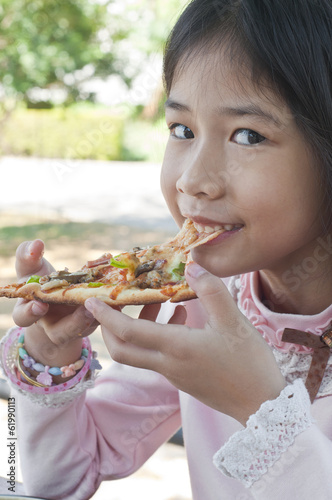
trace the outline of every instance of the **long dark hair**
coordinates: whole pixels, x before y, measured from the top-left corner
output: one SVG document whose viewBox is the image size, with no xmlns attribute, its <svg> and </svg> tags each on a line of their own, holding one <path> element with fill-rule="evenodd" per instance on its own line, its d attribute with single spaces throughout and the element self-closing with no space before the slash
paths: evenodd
<svg viewBox="0 0 332 500">
<path fill-rule="evenodd" d="M 166 93 L 169 94 L 176 71 L 192 57 L 198 54 L 227 47 L 232 55 L 232 63 L 240 65 L 244 62 L 251 65 L 253 83 L 259 83 L 261 77 L 272 83 L 273 87 L 284 99 L 317 158 L 325 190 L 324 203 L 327 204 L 332 218 L 332 0 L 192 0 L 180 17 L 173 29 L 167 42 L 164 57 L 164 81 Z"/>
</svg>

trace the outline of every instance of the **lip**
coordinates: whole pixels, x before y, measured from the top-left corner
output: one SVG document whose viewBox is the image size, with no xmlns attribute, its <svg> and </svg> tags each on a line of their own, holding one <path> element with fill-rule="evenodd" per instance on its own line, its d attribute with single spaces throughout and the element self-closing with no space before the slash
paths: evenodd
<svg viewBox="0 0 332 500">
<path fill-rule="evenodd" d="M 203 217 L 199 216 L 192 216 L 188 214 L 183 214 L 183 217 L 188 218 L 194 222 L 195 223 L 207 226 L 216 226 L 220 225 L 222 226 L 230 224 L 232 224 L 233 223 L 227 222 L 222 223 L 219 221 L 217 221 Z"/>
<path fill-rule="evenodd" d="M 222 233 L 215 238 L 209 241 L 200 247 L 212 246 L 215 246 L 220 244 L 242 231 L 243 227 L 243 226 L 229 231 L 226 231 Z"/>
</svg>

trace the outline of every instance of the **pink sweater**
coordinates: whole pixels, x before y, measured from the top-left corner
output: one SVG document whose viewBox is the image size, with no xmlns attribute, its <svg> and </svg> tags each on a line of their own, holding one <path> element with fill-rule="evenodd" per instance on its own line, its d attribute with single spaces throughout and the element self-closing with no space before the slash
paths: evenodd
<svg viewBox="0 0 332 500">
<path fill-rule="evenodd" d="M 194 500 L 250 500 L 310 500 L 327 500 L 332 498 L 332 358 L 328 365 L 323 382 L 315 402 L 311 406 L 304 383 L 311 360 L 311 352 L 307 348 L 281 343 L 282 330 L 287 327 L 308 330 L 320 336 L 332 319 L 332 306 L 315 317 L 273 313 L 259 301 L 257 293 L 257 273 L 252 273 L 230 281 L 229 288 L 239 306 L 271 346 L 288 385 L 276 400 L 264 403 L 258 412 L 249 418 L 246 428 L 233 419 L 206 406 L 185 393 L 180 393 L 161 376 L 152 372 L 114 364 L 96 380 L 94 388 L 85 391 L 83 383 L 68 391 L 53 396 L 26 395 L 20 390 L 15 393 L 18 406 L 19 438 L 22 469 L 27 494 L 53 499 L 83 500 L 91 497 L 102 481 L 129 475 L 141 466 L 161 444 L 166 441 L 182 424 L 187 453 Z M 187 304 L 189 324 L 197 326 L 205 321 L 197 300 Z M 164 321 L 170 313 L 169 306 L 164 306 Z M 15 330 L 5 341 L 4 346 L 15 334 Z M 5 359 L 3 363 L 5 371 L 9 369 Z"/>
</svg>

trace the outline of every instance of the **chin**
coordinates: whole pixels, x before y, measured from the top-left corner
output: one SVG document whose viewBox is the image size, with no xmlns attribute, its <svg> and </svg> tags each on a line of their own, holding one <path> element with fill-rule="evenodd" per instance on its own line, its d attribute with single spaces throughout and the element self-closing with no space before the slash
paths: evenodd
<svg viewBox="0 0 332 500">
<path fill-rule="evenodd" d="M 210 273 L 221 278 L 223 278 L 233 275 L 228 270 L 228 266 L 221 263 L 220 258 L 215 256 L 211 256 L 207 255 L 207 252 L 203 251 L 199 247 L 192 250 L 191 253 L 193 260 L 198 264 L 205 269 Z"/>
<path fill-rule="evenodd" d="M 239 264 L 239 259 L 235 258 L 234 255 L 229 256 L 224 252 L 220 252 L 218 256 L 214 251 L 209 252 L 209 248 L 197 247 L 190 252 L 194 261 L 212 274 L 220 278 L 226 278 L 250 272 L 260 268 L 258 267 L 250 266 L 250 264 L 242 261 Z"/>
</svg>

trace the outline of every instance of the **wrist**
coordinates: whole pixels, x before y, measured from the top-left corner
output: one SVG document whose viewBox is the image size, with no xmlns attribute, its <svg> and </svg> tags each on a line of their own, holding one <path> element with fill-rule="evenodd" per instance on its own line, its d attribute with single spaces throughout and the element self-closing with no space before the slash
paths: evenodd
<svg viewBox="0 0 332 500">
<path fill-rule="evenodd" d="M 82 347 L 79 359 L 72 363 L 66 366 L 45 365 L 33 358 L 26 350 L 25 337 L 25 333 L 22 332 L 17 341 L 17 356 L 16 365 L 19 372 L 25 381 L 34 386 L 41 387 L 47 387 L 64 383 L 75 377 L 85 364 L 89 355 L 89 351 L 86 347 L 86 343 L 82 341 Z"/>
<path fill-rule="evenodd" d="M 58 407 L 58 404 L 63 407 L 64 401 L 70 401 L 87 388 L 92 386 L 96 376 L 95 371 L 102 369 L 96 357 L 96 353 L 92 351 L 90 342 L 88 337 L 84 337 L 82 341 L 82 346 L 85 350 L 84 356 L 86 360 L 83 367 L 68 381 L 62 380 L 60 384 L 55 383 L 50 386 L 41 386 L 28 383 L 24 376 L 21 377 L 17 366 L 19 342 L 21 335 L 26 333 L 25 328 L 19 327 L 14 327 L 1 339 L 0 346 L 0 365 L 11 386 L 36 403 L 45 406 Z M 68 393 L 68 397 L 61 398 L 62 393 Z M 73 394 L 72 398 L 69 393 Z"/>
<path fill-rule="evenodd" d="M 249 418 L 258 411 L 262 404 L 268 401 L 272 401 L 277 399 L 285 388 L 287 384 L 285 379 L 281 373 L 273 381 L 269 386 L 259 389 L 257 386 L 255 397 L 254 394 L 248 402 L 247 400 L 247 406 L 244 405 L 243 407 L 239 409 L 239 414 L 235 418 L 245 427 Z"/>
<path fill-rule="evenodd" d="M 78 337 L 59 345 L 54 344 L 46 334 L 44 329 L 36 324 L 25 329 L 25 347 L 30 356 L 42 364 L 52 367 L 69 365 L 75 362 L 80 356 L 82 348 L 82 338 Z"/>
</svg>

